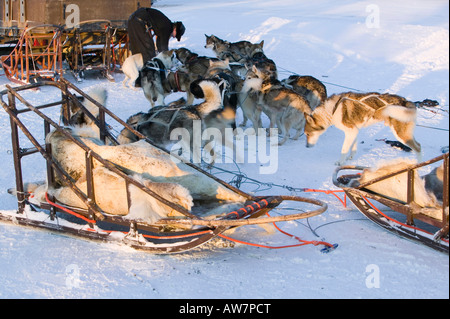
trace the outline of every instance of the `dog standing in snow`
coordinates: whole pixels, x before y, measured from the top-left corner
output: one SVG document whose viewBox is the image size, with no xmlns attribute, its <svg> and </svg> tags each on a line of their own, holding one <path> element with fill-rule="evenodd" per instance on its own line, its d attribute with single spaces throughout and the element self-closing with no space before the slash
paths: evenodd
<svg viewBox="0 0 450 319">
<path fill-rule="evenodd" d="M 413 137 L 417 112 L 415 104 L 398 95 L 374 93 L 359 93 L 347 92 L 349 93 L 335 94 L 330 97 L 313 111 L 312 115 L 306 115 L 306 120 L 305 133 L 307 137 L 307 147 L 312 147 L 317 143 L 319 136 L 325 132 L 332 124 L 345 133 L 345 139 L 342 147 L 340 159 L 336 163 L 336 165 L 343 165 L 347 160 L 352 159 L 357 150 L 357 136 L 361 128 L 369 126 L 379 122 L 384 122 L 386 126 L 390 127 L 394 135 L 399 141 L 408 146 L 417 153 L 420 161 L 421 146 Z"/>
<path fill-rule="evenodd" d="M 125 86 L 127 86 L 132 89 L 137 90 L 134 85 L 139 76 L 139 73 L 142 69 L 144 65 L 142 54 L 138 53 L 130 56 L 125 60 L 122 66 L 122 70 L 125 75 L 125 78 L 122 83 Z"/>
</svg>

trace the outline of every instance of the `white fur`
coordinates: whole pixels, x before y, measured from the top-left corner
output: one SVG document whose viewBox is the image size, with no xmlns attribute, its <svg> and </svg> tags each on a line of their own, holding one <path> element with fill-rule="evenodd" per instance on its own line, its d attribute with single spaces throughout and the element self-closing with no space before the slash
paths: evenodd
<svg viewBox="0 0 450 319">
<path fill-rule="evenodd" d="M 388 105 L 382 112 L 384 116 L 393 118 L 399 121 L 408 123 L 409 122 L 415 122 L 416 120 L 417 113 L 415 108 L 406 108 L 402 106 L 394 105 Z"/>
<path fill-rule="evenodd" d="M 133 143 L 115 146 L 106 146 L 100 140 L 93 138 L 80 138 L 84 144 L 105 159 L 125 168 L 129 175 L 140 174 L 144 177 L 156 182 L 167 182 L 180 184 L 189 190 L 194 199 L 213 200 L 226 200 L 240 202 L 245 202 L 244 198 L 199 172 L 182 162 L 176 163 L 171 159 L 170 155 L 150 145 L 144 141 L 140 141 Z M 61 164 L 64 169 L 71 174 L 73 178 L 77 179 L 85 173 L 85 158 L 84 151 L 74 143 L 61 134 L 53 132 L 47 136 L 47 141 L 52 144 L 52 149 L 53 155 Z M 99 167 L 99 162 L 94 160 L 94 167 Z"/>
<path fill-rule="evenodd" d="M 126 218 L 140 219 L 146 222 L 153 223 L 162 218 L 177 215 L 177 211 L 175 211 L 150 195 L 133 185 L 129 185 L 130 199 L 130 208 L 128 211 L 128 203 L 125 179 L 103 167 L 98 167 L 93 170 L 95 197 L 97 205 L 106 213 L 114 215 L 125 215 L 129 214 Z M 178 204 L 189 211 L 193 205 L 192 199 L 188 190 L 178 184 L 164 183 L 155 183 L 143 178 L 142 176 L 135 175 L 135 179 L 142 183 L 145 186 L 170 202 Z M 53 195 L 60 202 L 66 205 L 84 208 L 88 208 L 86 206 L 74 192 L 68 187 L 62 187 L 57 189 L 49 189 L 49 194 Z M 84 176 L 77 181 L 76 185 L 82 192 L 87 193 L 87 182 Z"/>
<path fill-rule="evenodd" d="M 241 125 L 244 126 L 246 125 L 248 118 L 251 121 L 256 132 L 258 132 L 258 128 L 262 127 L 261 116 L 261 110 L 257 104 L 258 97 L 258 93 L 261 89 L 263 80 L 261 78 L 249 77 L 248 75 L 244 82 L 241 90 L 238 95 L 238 101 L 241 108 L 242 108 L 244 121 Z"/>
<path fill-rule="evenodd" d="M 407 203 L 407 194 L 408 176 L 407 172 L 402 173 L 367 186 L 366 188 L 377 193 L 390 198 L 396 199 L 404 203 Z M 392 173 L 406 168 L 417 163 L 415 160 L 401 159 L 397 159 L 393 161 L 379 163 L 377 167 L 370 169 L 365 169 L 359 181 L 360 184 L 370 181 L 376 178 L 388 175 Z M 428 192 L 425 188 L 425 183 L 419 176 L 416 169 L 414 172 L 414 197 L 413 201 L 420 207 L 437 207 L 438 203 L 434 195 Z"/>
<path fill-rule="evenodd" d="M 205 96 L 204 95 L 205 102 L 204 102 L 197 106 L 197 110 L 202 118 L 207 115 L 214 111 L 219 109 L 222 104 L 222 97 L 220 89 L 216 82 L 212 81 L 201 81 L 199 84 Z"/>
<path fill-rule="evenodd" d="M 130 88 L 135 89 L 134 84 L 136 80 L 139 76 L 139 72 L 143 67 L 144 64 L 142 54 L 138 54 L 132 55 L 127 58 L 124 62 L 122 66 L 122 70 L 125 75 L 125 78 L 122 83 L 125 86 L 129 85 L 127 86 Z"/>
</svg>

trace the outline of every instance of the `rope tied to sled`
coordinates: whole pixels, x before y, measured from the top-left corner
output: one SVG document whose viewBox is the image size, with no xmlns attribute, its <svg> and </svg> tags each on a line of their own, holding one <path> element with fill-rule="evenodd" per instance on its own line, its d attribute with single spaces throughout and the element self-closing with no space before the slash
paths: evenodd
<svg viewBox="0 0 450 319">
<path fill-rule="evenodd" d="M 277 230 L 283 234 L 299 241 L 299 244 L 279 246 L 271 246 L 252 243 L 232 238 L 222 234 L 218 234 L 219 237 L 234 242 L 251 246 L 272 249 L 293 248 L 308 245 L 312 245 L 316 246 L 321 245 L 325 246 L 320 252 L 327 253 L 337 248 L 339 244 L 332 244 L 322 241 L 310 241 L 304 240 L 297 236 L 288 233 L 280 228 L 276 223 L 276 221 L 281 221 L 285 218 L 278 218 L 270 216 L 268 212 L 265 212 L 268 220 L 273 221 L 272 223 Z M 240 209 L 229 213 L 221 220 L 233 222 L 231 220 L 249 220 L 244 218 L 254 213 L 268 207 L 270 204 L 270 199 L 264 198 Z M 46 201 L 51 205 L 69 214 L 85 221 L 89 224 L 88 231 L 97 231 L 91 228 L 96 224 L 96 221 L 88 218 L 69 209 L 50 200 L 47 192 L 46 191 L 45 196 Z M 164 236 L 167 238 L 176 239 L 194 237 L 206 234 L 210 234 L 212 230 L 198 230 L 200 231 L 189 234 Z M 275 199 L 300 200 L 292 196 L 276 197 Z M 321 209 L 311 212 L 312 215 L 316 215 L 326 209 L 326 205 L 323 205 Z M 160 237 L 144 234 L 143 237 L 148 238 L 160 238 Z M 254 221 L 254 224 L 265 223 L 269 222 L 258 220 L 260 221 Z M 112 233 L 116 231 L 102 230 L 106 233 Z M 310 200 L 309 203 L 315 203 L 315 200 Z M 214 223 L 214 221 L 204 221 L 207 222 Z M 253 224 L 250 220 L 248 224 Z M 122 233 L 128 233 L 123 231 L 122 231 Z M 192 220 L 189 221 L 193 222 L 197 224 Z"/>
</svg>

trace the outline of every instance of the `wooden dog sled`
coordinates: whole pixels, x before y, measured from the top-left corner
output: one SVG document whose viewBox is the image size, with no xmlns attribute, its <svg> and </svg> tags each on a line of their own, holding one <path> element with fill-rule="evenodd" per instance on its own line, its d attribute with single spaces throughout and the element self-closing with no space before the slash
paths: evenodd
<svg viewBox="0 0 450 319">
<path fill-rule="evenodd" d="M 183 207 L 170 202 L 152 191 L 143 184 L 125 174 L 119 166 L 104 159 L 73 136 L 48 115 L 52 107 L 59 107 L 62 112 L 53 112 L 53 116 L 60 116 L 63 123 L 68 123 L 68 108 L 72 105 L 76 105 L 99 126 L 101 139 L 117 144 L 116 139 L 106 127 L 106 118 L 109 124 L 113 121 L 127 128 L 142 139 L 146 138 L 128 125 L 114 114 L 65 79 L 58 81 L 44 81 L 15 88 L 8 86 L 6 90 L 0 93 L 2 107 L 10 115 L 12 144 L 15 170 L 18 210 L 11 212 L 0 212 L 0 220 L 17 224 L 41 228 L 94 240 L 111 241 L 123 243 L 137 249 L 155 253 L 179 253 L 195 248 L 209 241 L 230 228 L 249 225 L 287 221 L 311 217 L 321 214 L 327 209 L 327 205 L 319 200 L 290 196 L 271 196 L 259 197 L 248 194 L 232 186 L 202 170 L 193 164 L 185 163 L 192 168 L 235 193 L 245 198 L 245 204 L 240 208 L 205 218 L 194 209 L 188 211 Z M 178 218 L 164 218 L 152 224 L 115 215 L 111 215 L 99 208 L 95 196 L 92 170 L 94 160 L 121 177 L 127 183 L 135 186 L 181 214 Z M 24 121 L 20 117 L 25 113 L 43 118 L 44 126 L 44 138 L 51 130 L 56 130 L 74 142 L 85 152 L 86 164 L 87 193 L 82 192 L 68 173 L 52 155 L 49 143 L 40 144 L 36 132 L 31 132 Z M 53 198 L 47 196 L 45 201 L 32 204 L 31 195 L 25 193 L 22 159 L 34 154 L 46 163 L 47 182 L 49 186 L 55 185 L 55 177 L 65 186 L 69 186 L 88 208 L 68 207 L 60 204 Z M 42 86 L 53 87 L 60 91 L 61 100 L 37 106 L 32 105 L 24 98 L 22 93 Z M 302 206 L 301 213 L 271 217 L 260 217 L 285 201 L 293 201 Z M 99 120 L 92 115 L 72 92 L 78 94 L 95 104 L 99 109 Z M 200 204 L 200 210 L 222 207 L 220 202 Z M 31 143 L 32 147 L 22 147 L 27 144 Z"/>
<path fill-rule="evenodd" d="M 344 190 L 346 194 L 359 211 L 369 219 L 385 229 L 397 235 L 425 245 L 442 252 L 449 253 L 449 243 L 448 239 L 449 225 L 448 209 L 449 205 L 449 152 L 433 159 L 405 168 L 360 184 L 355 187 L 351 186 L 353 181 L 357 181 L 361 176 L 361 172 L 367 168 L 359 166 L 341 166 L 336 169 L 333 176 L 333 183 Z M 414 201 L 415 184 L 413 179 L 419 177 L 413 171 L 435 163 L 443 164 L 443 178 L 442 203 L 434 207 L 424 207 L 417 205 Z M 407 174 L 407 186 L 404 190 L 407 200 L 403 202 L 369 190 L 368 187 L 378 182 L 399 176 L 401 174 Z M 383 205 L 374 205 L 371 200 Z"/>
</svg>

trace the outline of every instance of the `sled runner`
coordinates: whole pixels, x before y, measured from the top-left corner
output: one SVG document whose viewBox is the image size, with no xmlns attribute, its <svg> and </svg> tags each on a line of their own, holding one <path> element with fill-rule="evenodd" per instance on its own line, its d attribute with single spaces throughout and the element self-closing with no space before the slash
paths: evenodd
<svg viewBox="0 0 450 319">
<path fill-rule="evenodd" d="M 312 217 L 323 213 L 327 208 L 326 204 L 318 200 L 293 196 L 271 196 L 259 197 L 248 194 L 230 185 L 190 163 L 183 163 L 185 169 L 189 169 L 191 174 L 219 188 L 231 197 L 243 199 L 239 202 L 194 198 L 194 205 L 190 211 L 179 204 L 170 201 L 152 189 L 145 183 L 127 174 L 124 167 L 104 158 L 87 145 L 87 141 L 72 135 L 69 130 L 58 124 L 52 117 L 58 116 L 64 125 L 68 124 L 70 111 L 73 106 L 80 108 L 98 127 L 100 138 L 103 142 L 107 141 L 115 147 L 120 147 L 105 123 L 119 125 L 128 129 L 150 145 L 153 150 L 167 154 L 168 152 L 153 145 L 145 137 L 91 97 L 66 80 L 61 78 L 58 82 L 44 81 L 15 88 L 8 86 L 6 90 L 0 93 L 2 107 L 9 114 L 11 122 L 12 151 L 14 159 L 16 186 L 14 193 L 17 197 L 18 211 L 0 213 L 0 220 L 21 225 L 41 228 L 94 240 L 119 242 L 140 250 L 156 253 L 175 253 L 187 251 L 206 243 L 230 228 L 242 226 L 280 222 Z M 126 198 L 128 210 L 131 205 L 131 191 L 132 187 L 150 196 L 160 204 L 170 209 L 177 214 L 152 222 L 122 214 L 113 214 L 102 209 L 95 184 L 96 178 L 95 171 L 99 166 L 119 178 L 126 186 Z M 79 183 L 54 155 L 48 136 L 50 132 L 56 132 L 84 153 L 85 167 L 84 176 L 87 191 L 83 191 Z M 46 190 L 44 199 L 37 197 L 37 190 L 27 194 L 23 176 L 23 158 L 33 155 L 44 161 L 46 166 L 47 184 L 42 184 Z M 46 92 L 52 88 L 60 91 L 61 100 L 33 107 L 23 96 L 25 91 L 34 89 L 46 86 Z M 292 201 L 302 205 L 300 213 L 270 217 L 260 217 L 285 201 Z M 50 195 L 50 189 L 66 188 L 79 199 L 84 207 L 72 206 L 62 204 L 55 195 Z M 20 117 L 24 114 L 41 118 L 44 123 L 44 132 L 33 132 Z M 99 110 L 98 119 L 85 107 L 75 93 L 94 104 Z M 55 107 L 61 108 L 61 112 L 50 111 Z M 46 137 L 45 144 L 38 142 Z M 33 161 L 38 168 L 38 161 Z"/>
<path fill-rule="evenodd" d="M 359 211 L 369 219 L 387 230 L 405 238 L 418 242 L 439 251 L 449 253 L 449 244 L 448 240 L 449 224 L 448 210 L 449 204 L 449 152 L 433 159 L 417 164 L 408 165 L 400 169 L 392 169 L 391 173 L 378 176 L 360 183 L 367 168 L 359 166 L 341 166 L 336 169 L 333 176 L 333 183 L 344 190 L 346 194 Z M 435 163 L 440 164 L 442 175 L 438 201 L 432 196 L 432 201 L 428 202 L 418 199 L 426 183 L 418 176 L 417 169 L 430 165 Z M 384 194 L 374 191 L 371 186 L 391 180 L 404 186 L 399 192 L 403 192 L 403 201 L 391 193 L 386 183 L 382 186 L 386 187 Z M 434 170 L 429 175 L 436 175 Z M 427 176 L 422 179 L 426 180 Z"/>
</svg>

